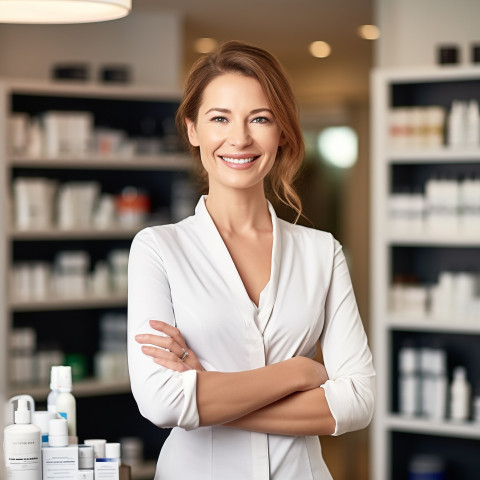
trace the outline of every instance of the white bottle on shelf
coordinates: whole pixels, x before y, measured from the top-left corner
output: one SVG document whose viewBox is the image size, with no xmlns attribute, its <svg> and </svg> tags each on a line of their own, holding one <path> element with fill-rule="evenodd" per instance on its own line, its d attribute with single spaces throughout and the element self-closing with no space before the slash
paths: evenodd
<svg viewBox="0 0 480 480">
<path fill-rule="evenodd" d="M 478 147 L 480 143 L 480 129 L 479 106 L 477 100 L 470 100 L 466 109 L 466 119 L 465 140 L 466 146 L 471 147 Z"/>
<path fill-rule="evenodd" d="M 72 390 L 72 381 L 71 366 L 60 366 L 58 370 L 58 383 L 59 393 L 56 400 L 57 411 L 60 416 L 66 419 L 68 428 L 68 433 L 69 437 L 76 437 L 76 402 L 74 397 L 71 392 Z"/>
<path fill-rule="evenodd" d="M 51 390 L 47 398 L 47 410 L 53 413 L 57 413 L 57 405 L 56 403 L 59 392 L 58 385 L 58 372 L 59 366 L 52 366 L 50 374 L 50 388 Z"/>
<path fill-rule="evenodd" d="M 446 360 L 446 354 L 445 350 L 438 348 L 433 350 L 431 356 L 432 364 L 431 369 L 433 376 L 430 417 L 436 420 L 444 420 L 446 417 L 446 412 L 448 392 L 448 388 Z"/>
<path fill-rule="evenodd" d="M 459 191 L 460 195 L 460 225 L 462 233 L 475 234 L 480 234 L 480 178 L 473 176 L 466 176 L 460 183 L 460 187 Z"/>
<path fill-rule="evenodd" d="M 457 100 L 452 102 L 451 109 L 447 121 L 447 138 L 448 146 L 453 147 L 462 147 L 465 145 L 465 141 L 466 107 L 465 103 Z"/>
<path fill-rule="evenodd" d="M 453 380 L 450 389 L 450 419 L 457 421 L 464 421 L 468 420 L 469 416 L 471 393 L 471 388 L 467 379 L 465 367 L 458 366 L 454 369 L 453 376 Z"/>
<path fill-rule="evenodd" d="M 435 355 L 435 351 L 429 347 L 425 347 L 420 350 L 420 365 L 421 387 L 421 415 L 427 418 L 431 418 L 432 416 L 434 401 L 435 375 L 433 369 L 433 359 Z"/>
<path fill-rule="evenodd" d="M 31 401 L 31 410 L 27 408 L 28 402 L 26 396 L 18 396 L 18 401 L 17 410 L 15 411 L 14 424 L 4 428 L 4 447 L 6 471 L 8 480 L 41 480 L 42 476 L 41 449 L 41 430 L 38 426 L 31 424 L 31 413 L 33 403 Z"/>
<path fill-rule="evenodd" d="M 420 381 L 418 369 L 418 350 L 407 344 L 399 350 L 399 413 L 406 416 L 414 416 L 418 414 L 420 410 Z"/>
</svg>

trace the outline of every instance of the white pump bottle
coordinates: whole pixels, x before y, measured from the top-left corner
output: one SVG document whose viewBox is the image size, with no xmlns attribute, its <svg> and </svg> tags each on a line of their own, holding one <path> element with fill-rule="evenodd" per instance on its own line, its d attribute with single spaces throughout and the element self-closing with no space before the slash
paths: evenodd
<svg viewBox="0 0 480 480">
<path fill-rule="evenodd" d="M 19 401 L 14 416 L 14 424 L 4 428 L 4 449 L 7 478 L 10 480 L 41 480 L 42 476 L 41 449 L 41 429 L 35 425 L 31 424 L 31 414 L 34 409 L 34 403 L 32 398 L 27 395 L 22 395 L 13 398 L 8 402 L 13 403 L 14 399 Z M 30 403 L 30 411 L 28 408 L 28 403 Z"/>
</svg>

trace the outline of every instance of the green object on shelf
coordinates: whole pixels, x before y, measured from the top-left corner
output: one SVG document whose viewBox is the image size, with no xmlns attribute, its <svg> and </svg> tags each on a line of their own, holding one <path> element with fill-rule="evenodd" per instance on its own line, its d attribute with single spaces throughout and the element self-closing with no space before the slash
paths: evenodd
<svg viewBox="0 0 480 480">
<path fill-rule="evenodd" d="M 83 379 L 87 377 L 87 360 L 85 355 L 79 354 L 66 354 L 65 359 L 65 365 L 70 366 L 72 371 L 72 381 L 78 381 Z"/>
</svg>

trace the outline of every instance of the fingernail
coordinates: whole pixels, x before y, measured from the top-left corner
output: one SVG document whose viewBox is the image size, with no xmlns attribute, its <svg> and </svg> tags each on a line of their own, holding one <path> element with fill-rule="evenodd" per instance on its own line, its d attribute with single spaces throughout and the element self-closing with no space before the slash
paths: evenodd
<svg viewBox="0 0 480 480">
<path fill-rule="evenodd" d="M 136 334 L 135 339 L 136 341 L 140 341 L 145 337 L 141 334 L 137 335 Z"/>
</svg>

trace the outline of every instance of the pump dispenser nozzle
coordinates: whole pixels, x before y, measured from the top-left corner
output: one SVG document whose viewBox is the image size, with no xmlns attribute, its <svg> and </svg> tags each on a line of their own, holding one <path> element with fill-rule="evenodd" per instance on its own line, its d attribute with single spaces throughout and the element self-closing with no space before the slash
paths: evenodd
<svg viewBox="0 0 480 480">
<path fill-rule="evenodd" d="M 5 415 L 5 425 L 10 425 L 14 423 L 20 423 L 22 424 L 31 423 L 31 417 L 35 409 L 35 402 L 32 396 L 25 394 L 21 394 L 23 395 L 18 395 L 11 398 L 7 401 Z M 28 415 L 28 421 L 17 421 L 17 414 L 20 410 L 21 413 L 18 416 L 18 418 L 27 418 Z M 17 409 L 14 414 L 14 402 L 17 402 Z M 27 410 L 27 403 L 30 406 Z"/>
</svg>

